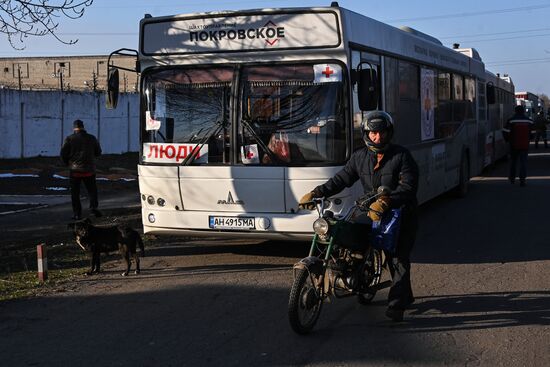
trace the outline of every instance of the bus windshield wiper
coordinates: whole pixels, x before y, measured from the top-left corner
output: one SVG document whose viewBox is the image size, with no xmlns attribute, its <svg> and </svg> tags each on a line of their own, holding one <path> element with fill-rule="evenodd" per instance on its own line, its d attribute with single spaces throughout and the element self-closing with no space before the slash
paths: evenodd
<svg viewBox="0 0 550 367">
<path fill-rule="evenodd" d="M 248 130 L 251 136 L 257 143 L 268 155 L 272 161 L 273 162 L 282 163 L 282 160 L 266 145 L 265 144 L 257 134 L 255 130 L 251 127 L 249 122 L 247 119 L 243 118 L 241 121 L 242 125 Z"/>
<path fill-rule="evenodd" d="M 217 135 L 221 130 L 227 124 L 227 120 L 218 120 L 212 127 L 204 137 L 192 148 L 190 153 L 184 159 L 181 164 L 182 166 L 186 166 L 193 162 L 197 157 L 205 143 L 213 136 Z"/>
</svg>

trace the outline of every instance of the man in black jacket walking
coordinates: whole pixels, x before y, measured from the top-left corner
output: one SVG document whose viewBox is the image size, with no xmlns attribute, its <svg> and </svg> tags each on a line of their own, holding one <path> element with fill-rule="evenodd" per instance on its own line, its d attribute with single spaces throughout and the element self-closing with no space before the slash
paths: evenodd
<svg viewBox="0 0 550 367">
<path fill-rule="evenodd" d="M 362 123 L 363 138 L 367 146 L 354 152 L 344 168 L 324 184 L 316 187 L 313 191 L 305 195 L 300 201 L 300 207 L 307 207 L 307 203 L 316 197 L 328 197 L 336 194 L 360 179 L 366 194 L 374 192 L 381 186 L 387 186 L 392 190 L 389 195 L 381 197 L 371 205 L 368 214 L 373 221 L 379 221 L 386 211 L 393 208 L 402 208 L 401 228 L 395 254 L 387 254 L 392 280 L 392 285 L 388 297 L 388 308 L 385 314 L 394 321 L 402 321 L 405 308 L 414 302 L 413 294 L 410 282 L 410 254 L 416 238 L 417 224 L 417 200 L 416 196 L 419 176 L 418 167 L 410 152 L 404 147 L 390 143 L 393 133 L 393 120 L 388 113 L 381 111 L 373 111 L 367 113 Z"/>
<path fill-rule="evenodd" d="M 61 158 L 65 165 L 68 165 L 70 170 L 70 180 L 71 194 L 73 213 L 73 219 L 78 220 L 82 218 L 82 209 L 80 201 L 80 185 L 83 181 L 89 196 L 91 212 L 98 218 L 102 215 L 98 209 L 98 199 L 95 168 L 95 158 L 101 155 L 101 148 L 99 143 L 95 136 L 88 134 L 84 128 L 84 123 L 80 120 L 75 120 L 73 124 L 73 129 L 74 133 L 66 138 L 60 152 Z"/>
</svg>

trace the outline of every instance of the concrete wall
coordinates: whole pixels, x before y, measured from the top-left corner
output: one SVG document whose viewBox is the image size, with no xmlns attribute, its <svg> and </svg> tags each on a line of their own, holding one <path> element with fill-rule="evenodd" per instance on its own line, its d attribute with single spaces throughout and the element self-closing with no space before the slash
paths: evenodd
<svg viewBox="0 0 550 367">
<path fill-rule="evenodd" d="M 0 146 L 0 158 L 18 158 L 38 156 L 57 156 L 64 139 L 68 135 L 72 133 L 72 122 L 76 119 L 80 119 L 84 122 L 86 130 L 98 138 L 105 154 L 116 154 L 139 150 L 139 98 L 137 94 L 120 94 L 118 108 L 110 111 L 105 108 L 105 99 L 104 94 L 85 92 L 81 93 L 77 92 L 63 93 L 56 91 L 21 91 L 5 89 L 0 89 L 0 134 L 2 138 Z"/>
</svg>

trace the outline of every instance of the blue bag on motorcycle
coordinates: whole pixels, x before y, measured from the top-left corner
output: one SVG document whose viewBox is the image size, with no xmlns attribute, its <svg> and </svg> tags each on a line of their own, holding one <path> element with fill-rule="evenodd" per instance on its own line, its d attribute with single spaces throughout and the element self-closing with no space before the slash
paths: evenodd
<svg viewBox="0 0 550 367">
<path fill-rule="evenodd" d="M 401 221 L 401 214 L 402 208 L 390 210 L 387 214 L 383 216 L 381 220 L 373 222 L 372 226 L 372 230 L 370 234 L 372 247 L 394 253 L 397 245 Z"/>
</svg>

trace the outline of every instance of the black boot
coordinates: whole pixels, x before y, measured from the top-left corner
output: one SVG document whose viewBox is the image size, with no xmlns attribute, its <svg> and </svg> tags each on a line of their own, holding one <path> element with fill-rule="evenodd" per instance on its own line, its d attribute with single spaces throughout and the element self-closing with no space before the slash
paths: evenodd
<svg viewBox="0 0 550 367">
<path fill-rule="evenodd" d="M 399 322 L 403 321 L 403 318 L 404 310 L 402 309 L 388 307 L 385 313 L 385 315 L 393 321 L 395 322 Z"/>
</svg>

